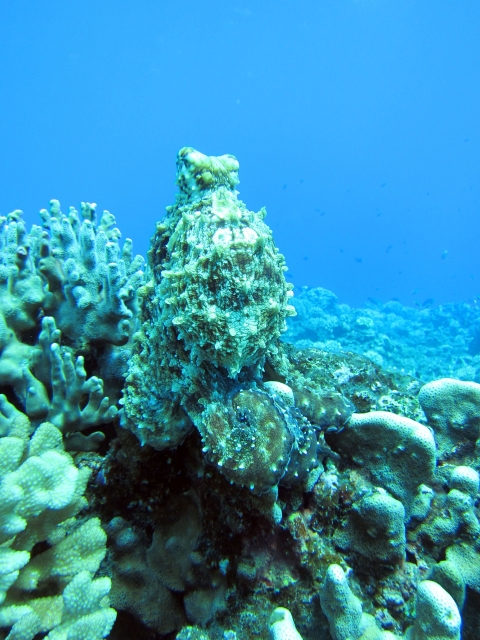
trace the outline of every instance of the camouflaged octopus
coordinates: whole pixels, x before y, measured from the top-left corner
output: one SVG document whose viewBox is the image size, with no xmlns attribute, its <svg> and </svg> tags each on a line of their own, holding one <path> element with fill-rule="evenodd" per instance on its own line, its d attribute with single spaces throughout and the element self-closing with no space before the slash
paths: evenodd
<svg viewBox="0 0 480 640">
<path fill-rule="evenodd" d="M 177 156 L 177 183 L 179 190 L 175 205 L 167 208 L 167 215 L 157 225 L 149 253 L 148 283 L 139 291 L 142 299 L 139 330 L 134 337 L 135 344 L 125 388 L 122 424 L 136 434 L 140 441 L 159 450 L 179 446 L 195 426 L 202 437 L 204 455 L 231 481 L 260 493 L 283 483 L 289 485 L 300 480 L 316 465 L 316 435 L 309 423 L 285 400 L 285 396 L 264 384 L 265 360 L 278 354 L 280 337 L 286 326 L 285 319 L 296 313 L 290 302 L 293 286 L 284 280 L 285 260 L 274 244 L 271 231 L 263 221 L 266 211 L 250 212 L 237 196 L 239 162 L 232 156 L 208 157 L 191 148 L 183 148 Z"/>
</svg>

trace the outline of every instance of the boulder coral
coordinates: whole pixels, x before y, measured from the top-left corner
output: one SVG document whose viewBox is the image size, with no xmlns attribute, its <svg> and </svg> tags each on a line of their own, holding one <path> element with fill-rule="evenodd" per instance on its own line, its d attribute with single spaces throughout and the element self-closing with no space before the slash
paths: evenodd
<svg viewBox="0 0 480 640">
<path fill-rule="evenodd" d="M 356 463 L 370 471 L 376 483 L 390 492 L 409 509 L 414 499 L 420 484 L 428 483 L 432 480 L 435 467 L 435 440 L 430 430 L 422 424 L 408 418 L 384 411 L 373 411 L 367 413 L 353 414 L 348 421 L 346 427 L 335 436 L 336 449 L 344 454 L 351 456 Z"/>
<path fill-rule="evenodd" d="M 423 386 L 419 394 L 419 401 L 427 417 L 428 422 L 435 431 L 435 435 L 442 456 L 450 453 L 453 448 L 466 441 L 476 441 L 480 436 L 480 383 L 444 378 L 433 381 Z"/>
<path fill-rule="evenodd" d="M 354 551 L 372 560 L 389 563 L 401 562 L 405 558 L 406 541 L 404 520 L 405 516 L 405 510 L 403 504 L 391 496 L 384 490 L 380 488 L 365 496 L 353 504 L 344 527 L 336 532 L 335 541 L 342 548 Z"/>
</svg>

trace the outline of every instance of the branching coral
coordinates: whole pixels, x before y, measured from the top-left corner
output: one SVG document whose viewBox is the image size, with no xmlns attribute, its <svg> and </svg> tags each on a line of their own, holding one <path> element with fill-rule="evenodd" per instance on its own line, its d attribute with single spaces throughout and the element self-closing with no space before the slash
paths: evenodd
<svg viewBox="0 0 480 640">
<path fill-rule="evenodd" d="M 104 378 L 109 390 L 118 398 L 129 354 L 128 343 L 133 332 L 138 303 L 137 290 L 143 283 L 143 257 L 133 257 L 131 240 L 127 239 L 121 249 L 119 242 L 120 234 L 113 215 L 106 211 L 97 225 L 95 210 L 96 205 L 82 203 L 81 218 L 75 209 L 71 207 L 68 216 L 62 214 L 58 201 L 52 199 L 49 211 L 42 210 L 43 227 L 35 226 L 27 233 L 20 210 L 0 219 L 0 384 L 9 385 L 24 405 L 30 388 L 28 414 L 33 417 L 44 415 L 45 394 L 32 374 L 32 348 L 43 316 L 53 317 L 66 345 L 83 355 L 95 355 L 96 374 Z"/>
<path fill-rule="evenodd" d="M 64 451 L 61 432 L 51 423 L 44 422 L 30 435 L 33 430 L 27 418 L 1 397 L 1 418 L 3 435 L 0 439 L 0 501 L 2 505 L 0 517 L 1 564 L 0 627 L 12 627 L 9 638 L 32 639 L 38 632 L 49 632 L 52 639 L 66 637 L 66 627 L 84 628 L 85 638 L 98 639 L 108 633 L 115 619 L 115 612 L 93 595 L 100 587 L 103 599 L 111 588 L 109 578 L 91 582 L 106 552 L 106 536 L 97 517 L 81 521 L 76 518 L 86 504 L 84 494 L 89 472 L 88 468 L 78 469 L 69 454 Z M 47 549 L 33 554 L 33 549 L 40 543 L 44 543 Z M 93 601 L 88 605 L 87 591 L 91 589 Z M 83 605 L 72 608 L 74 599 Z"/>
<path fill-rule="evenodd" d="M 97 367 L 113 372 L 111 386 L 117 387 L 125 357 L 118 358 L 113 350 L 129 341 L 135 320 L 137 288 L 143 282 L 142 257 L 132 258 L 131 242 L 127 240 L 120 255 L 118 230 L 113 217 L 106 211 L 97 227 L 94 206 L 82 205 L 83 222 L 73 208 L 65 218 L 57 201 L 52 201 L 50 211 L 41 211 L 44 227 L 35 226 L 27 233 L 20 210 L 0 219 L 0 384 L 6 395 L 0 395 L 0 492 L 1 588 L 0 627 L 12 629 L 7 638 L 29 640 L 41 632 L 53 640 L 62 640 L 68 637 L 96 640 L 108 635 L 117 614 L 108 607 L 109 578 L 92 579 L 105 555 L 106 536 L 98 518 L 79 518 L 79 513 L 87 504 L 84 494 L 89 474 L 87 467 L 79 469 L 65 450 L 92 450 L 105 437 L 99 432 L 83 436 L 82 431 L 113 420 L 118 411 L 105 396 L 101 377 L 87 375 L 81 350 L 89 355 L 94 351 L 98 356 Z M 66 346 L 59 346 L 62 333 Z"/>
<path fill-rule="evenodd" d="M 82 222 L 75 208 L 70 208 L 68 216 L 63 216 L 58 201 L 52 199 L 50 210 L 42 210 L 43 226 L 49 232 L 42 234 L 37 258 L 39 270 L 48 281 L 48 294 L 46 302 L 46 312 L 54 316 L 63 334 L 76 344 L 95 342 L 122 345 L 126 343 L 133 328 L 133 319 L 136 312 L 136 290 L 143 282 L 143 259 L 140 255 L 133 258 L 131 241 L 127 239 L 121 251 L 119 246 L 120 231 L 115 225 L 115 217 L 105 210 L 97 226 L 96 221 L 96 204 L 81 203 Z"/>
</svg>

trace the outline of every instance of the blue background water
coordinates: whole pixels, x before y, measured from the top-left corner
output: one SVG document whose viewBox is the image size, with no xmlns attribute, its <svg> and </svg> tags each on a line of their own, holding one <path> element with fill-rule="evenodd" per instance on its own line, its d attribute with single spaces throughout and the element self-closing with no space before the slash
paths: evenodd
<svg viewBox="0 0 480 640">
<path fill-rule="evenodd" d="M 386 300 L 396 296 L 406 305 L 432 298 L 437 302 L 464 300 L 479 295 L 480 163 L 480 4 L 476 1 L 417 0 L 195 1 L 49 0 L 3 0 L 0 4 L 0 214 L 21 207 L 29 222 L 39 222 L 36 212 L 53 197 L 60 199 L 65 210 L 85 199 L 114 212 L 124 237 L 133 237 L 135 250 L 145 254 L 156 221 L 174 197 L 175 154 L 181 146 L 193 146 L 208 154 L 234 153 L 241 162 L 241 198 L 254 210 L 266 204 L 269 223 L 291 270 L 290 279 L 297 285 L 322 286 L 335 291 L 342 302 L 359 305 L 369 296 Z"/>
</svg>

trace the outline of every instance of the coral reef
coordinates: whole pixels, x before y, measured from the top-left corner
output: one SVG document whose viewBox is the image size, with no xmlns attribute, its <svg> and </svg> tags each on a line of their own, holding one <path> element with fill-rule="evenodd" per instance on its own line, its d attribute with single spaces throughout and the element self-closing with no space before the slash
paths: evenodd
<svg viewBox="0 0 480 640">
<path fill-rule="evenodd" d="M 73 207 L 65 218 L 57 201 L 51 201 L 50 211 L 42 210 L 43 228 L 35 225 L 28 233 L 19 210 L 0 218 L 0 387 L 0 490 L 2 501 L 0 532 L 2 551 L 0 629 L 11 628 L 7 635 L 0 631 L 1 638 L 29 640 L 41 633 L 54 640 L 66 638 L 98 639 L 108 636 L 117 615 L 107 602 L 111 584 L 110 577 L 95 578 L 106 552 L 106 535 L 97 516 L 89 513 L 85 491 L 91 472 L 87 464 L 77 463 L 68 452 L 96 450 L 106 438 L 103 432 L 94 430 L 100 425 L 111 425 L 118 411 L 114 401 L 119 398 L 136 315 L 136 288 L 143 278 L 141 257 L 132 260 L 130 241 L 126 242 L 120 259 L 118 242 L 120 235 L 112 215 L 105 212 L 97 228 L 94 205 L 82 205 L 82 223 Z M 105 394 L 101 371 L 106 371 L 113 402 Z"/>
<path fill-rule="evenodd" d="M 474 334 L 480 325 L 473 305 L 405 310 L 397 301 L 352 311 L 323 289 L 301 291 L 294 318 L 291 286 L 284 280 L 285 264 L 264 221 L 265 210 L 251 213 L 237 197 L 238 161 L 232 156 L 210 157 L 186 147 L 177 156 L 178 197 L 153 235 L 145 277 L 142 257 L 133 258 L 130 240 L 121 247 L 114 217 L 106 211 L 97 223 L 95 204 L 62 215 L 58 201 L 40 213 L 44 224 L 27 232 L 20 211 L 0 219 L 0 638 L 11 640 L 61 639 L 230 640 L 437 640 L 478 638 L 480 602 L 479 434 L 480 399 Z"/>
<path fill-rule="evenodd" d="M 402 503 L 380 488 L 376 489 L 353 503 L 343 528 L 337 531 L 334 536 L 334 541 L 340 548 L 356 552 L 373 561 L 388 563 L 400 562 L 405 556 L 406 543 L 404 522 L 405 518 L 405 509 Z"/>
<path fill-rule="evenodd" d="M 450 454 L 452 449 L 460 445 L 465 441 L 475 443 L 480 436 L 480 417 L 478 410 L 480 403 L 480 384 L 452 379 L 443 378 L 424 385 L 419 394 L 419 401 L 425 413 L 430 424 L 434 427 L 437 441 L 440 449 L 442 458 Z"/>
<path fill-rule="evenodd" d="M 272 640 L 302 640 L 300 635 L 296 629 L 291 613 L 286 608 L 279 607 L 274 610 L 270 619 L 270 635 Z"/>
<path fill-rule="evenodd" d="M 435 467 L 435 441 L 430 429 L 410 419 L 386 411 L 372 411 L 364 414 L 352 414 L 346 427 L 334 437 L 336 450 L 351 457 L 356 464 L 368 468 L 375 482 L 401 501 L 408 511 L 421 484 L 431 482 Z"/>
<path fill-rule="evenodd" d="M 132 255 L 132 242 L 127 239 L 120 250 L 120 231 L 115 226 L 115 217 L 105 210 L 98 225 L 94 205 L 82 202 L 81 217 L 72 206 L 67 216 L 62 215 L 58 201 L 52 199 L 49 211 L 41 210 L 42 227 L 34 225 L 28 234 L 20 210 L 0 219 L 0 384 L 11 387 L 31 418 L 45 415 L 46 398 L 52 393 L 47 381 L 39 379 L 34 369 L 41 345 L 37 341 L 42 317 L 52 317 L 54 324 L 49 329 L 50 333 L 60 330 L 50 341 L 59 343 L 61 334 L 64 345 L 63 350 L 88 361 L 92 373 L 103 379 L 108 392 L 114 401 L 119 399 L 130 354 L 130 341 L 137 315 L 137 290 L 143 283 L 143 257 Z"/>
<path fill-rule="evenodd" d="M 416 619 L 414 624 L 407 634 L 407 640 L 460 640 L 461 618 L 457 607 L 452 597 L 437 583 L 429 580 L 421 581 L 417 589 L 416 604 Z"/>
<path fill-rule="evenodd" d="M 477 299 L 462 303 L 446 304 L 436 307 L 432 299 L 416 306 L 404 306 L 397 299 L 384 303 L 371 298 L 362 308 L 353 308 L 339 302 L 335 294 L 327 289 L 302 287 L 295 297 L 296 316 L 287 321 L 288 329 L 282 338 L 303 349 L 312 347 L 333 352 L 352 351 L 370 358 L 377 364 L 387 369 L 401 371 L 427 382 L 443 377 L 457 378 L 462 380 L 480 382 L 480 309 Z"/>
<path fill-rule="evenodd" d="M 132 242 L 127 239 L 120 254 L 119 239 L 121 235 L 115 224 L 115 217 L 106 210 L 96 225 L 96 205 L 81 203 L 82 222 L 76 209 L 70 208 L 68 216 L 63 216 L 58 201 L 52 199 L 49 211 L 42 210 L 43 227 L 48 233 L 43 232 L 39 240 L 38 256 L 35 256 L 39 270 L 48 282 L 48 294 L 45 306 L 46 312 L 55 317 L 62 332 L 75 344 L 103 343 L 113 345 L 123 345 L 127 343 L 132 329 L 132 320 L 137 312 L 136 290 L 143 282 L 142 272 L 143 260 L 140 256 L 132 257 Z"/>
<path fill-rule="evenodd" d="M 114 577 L 111 595 L 111 603 L 116 609 L 136 615 L 150 628 L 162 634 L 181 628 L 185 621 L 185 616 L 170 590 L 164 585 L 159 571 L 150 563 L 148 551 L 148 544 L 142 531 L 131 528 L 123 518 L 115 517 L 106 527 L 112 546 L 110 557 L 110 571 Z M 175 560 L 188 562 L 188 558 L 176 557 Z M 170 563 L 166 563 L 166 571 Z"/>
<path fill-rule="evenodd" d="M 40 632 L 50 632 L 47 637 L 53 640 L 69 637 L 100 638 L 107 636 L 117 616 L 106 600 L 112 582 L 106 577 L 92 580 L 106 554 L 106 537 L 98 518 L 79 518 L 79 512 L 87 506 L 84 494 L 90 471 L 85 467 L 78 469 L 73 460 L 64 450 L 61 432 L 52 423 L 44 422 L 34 432 L 27 417 L 18 411 L 2 395 L 2 436 L 0 440 L 0 491 L 2 508 L 0 522 L 1 558 L 0 627 L 12 627 L 8 638 L 32 639 Z"/>
</svg>

